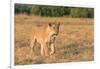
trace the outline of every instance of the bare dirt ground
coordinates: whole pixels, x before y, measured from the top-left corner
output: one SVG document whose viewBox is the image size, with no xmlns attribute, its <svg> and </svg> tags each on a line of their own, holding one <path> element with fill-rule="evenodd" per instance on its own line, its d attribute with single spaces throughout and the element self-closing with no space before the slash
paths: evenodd
<svg viewBox="0 0 100 69">
<path fill-rule="evenodd" d="M 90 61 L 94 60 L 94 23 L 94 19 L 84 18 L 77 18 L 61 17 L 47 17 L 31 16 L 23 15 L 19 14 L 21 15 L 15 15 L 15 45 L 14 49 L 15 47 L 15 52 L 13 53 L 15 53 L 14 57 L 15 65 L 20 65 L 37 64 L 54 63 L 62 63 L 69 62 L 86 61 Z M 48 57 L 41 57 L 40 54 L 40 46 L 37 45 L 35 49 L 35 55 L 33 55 L 33 56 L 29 58 L 30 54 L 30 49 L 29 44 L 31 31 L 32 32 L 36 26 L 37 28 L 47 24 L 47 23 L 52 22 L 56 22 L 54 21 L 62 23 L 61 24 L 60 28 L 60 32 L 58 36 L 57 37 L 55 46 L 55 50 L 56 50 L 54 54 Z"/>
</svg>

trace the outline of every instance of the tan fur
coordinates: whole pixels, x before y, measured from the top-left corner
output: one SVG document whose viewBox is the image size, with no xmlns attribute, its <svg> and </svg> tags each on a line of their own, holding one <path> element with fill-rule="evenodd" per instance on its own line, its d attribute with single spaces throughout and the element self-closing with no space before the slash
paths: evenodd
<svg viewBox="0 0 100 69">
<path fill-rule="evenodd" d="M 33 49 L 35 45 L 35 41 L 36 42 L 40 43 L 41 47 L 41 55 L 44 56 L 48 56 L 50 53 L 50 55 L 54 53 L 54 43 L 55 39 L 59 32 L 59 24 L 53 24 L 49 23 L 47 26 L 39 28 L 39 29 L 32 32 L 31 41 L 30 45 L 31 49 L 31 53 L 33 52 Z M 48 45 L 49 47 L 50 45 L 51 52 L 49 53 Z M 54 35 L 53 36 L 53 34 L 54 34 Z M 31 54 L 31 55 L 32 55 L 33 54 Z"/>
</svg>

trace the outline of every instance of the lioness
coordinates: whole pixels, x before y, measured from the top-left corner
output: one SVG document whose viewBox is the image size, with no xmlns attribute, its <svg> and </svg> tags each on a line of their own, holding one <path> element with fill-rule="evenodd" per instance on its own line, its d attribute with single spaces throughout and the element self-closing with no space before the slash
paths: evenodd
<svg viewBox="0 0 100 69">
<path fill-rule="evenodd" d="M 31 38 L 31 42 L 30 45 L 31 49 L 31 53 L 34 51 L 35 50 L 33 50 L 36 42 L 40 43 L 41 49 L 41 55 L 44 56 L 49 56 L 49 53 L 50 55 L 53 54 L 55 52 L 54 47 L 55 38 L 56 38 L 59 32 L 59 29 L 60 23 L 49 23 L 46 27 L 42 28 L 41 28 L 38 30 L 33 31 Z M 50 47 L 50 54 L 49 52 L 48 46 L 49 47 Z M 31 54 L 31 55 L 32 55 L 33 54 Z"/>
</svg>

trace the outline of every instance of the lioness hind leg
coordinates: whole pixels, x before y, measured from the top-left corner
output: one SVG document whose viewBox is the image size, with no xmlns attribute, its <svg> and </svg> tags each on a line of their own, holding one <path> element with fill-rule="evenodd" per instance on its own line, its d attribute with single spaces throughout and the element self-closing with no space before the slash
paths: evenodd
<svg viewBox="0 0 100 69">
<path fill-rule="evenodd" d="M 32 40 L 30 43 L 30 56 L 34 55 L 33 54 L 35 44 L 35 40 Z"/>
</svg>

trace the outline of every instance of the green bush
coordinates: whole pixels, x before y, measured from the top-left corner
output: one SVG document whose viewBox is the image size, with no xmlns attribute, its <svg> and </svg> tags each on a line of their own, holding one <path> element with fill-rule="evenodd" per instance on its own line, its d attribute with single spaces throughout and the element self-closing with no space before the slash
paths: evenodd
<svg viewBox="0 0 100 69">
<path fill-rule="evenodd" d="M 90 18 L 94 18 L 94 9 L 92 8 L 93 9 L 88 9 L 88 17 Z"/>
<path fill-rule="evenodd" d="M 21 13 L 25 13 L 29 15 L 45 16 L 57 17 L 60 16 L 67 16 L 76 17 L 89 18 L 93 18 L 94 16 L 94 9 L 92 8 L 80 8 L 78 7 L 76 8 L 72 7 L 74 8 L 70 7 L 58 6 L 51 6 L 37 5 L 31 5 L 19 4 L 15 4 L 15 14 Z"/>
<path fill-rule="evenodd" d="M 87 9 L 81 8 L 71 8 L 70 15 L 70 16 L 75 17 L 87 17 L 88 15 Z"/>
<path fill-rule="evenodd" d="M 39 6 L 32 6 L 30 10 L 30 14 L 35 15 L 39 15 L 39 11 L 40 12 Z"/>
</svg>

